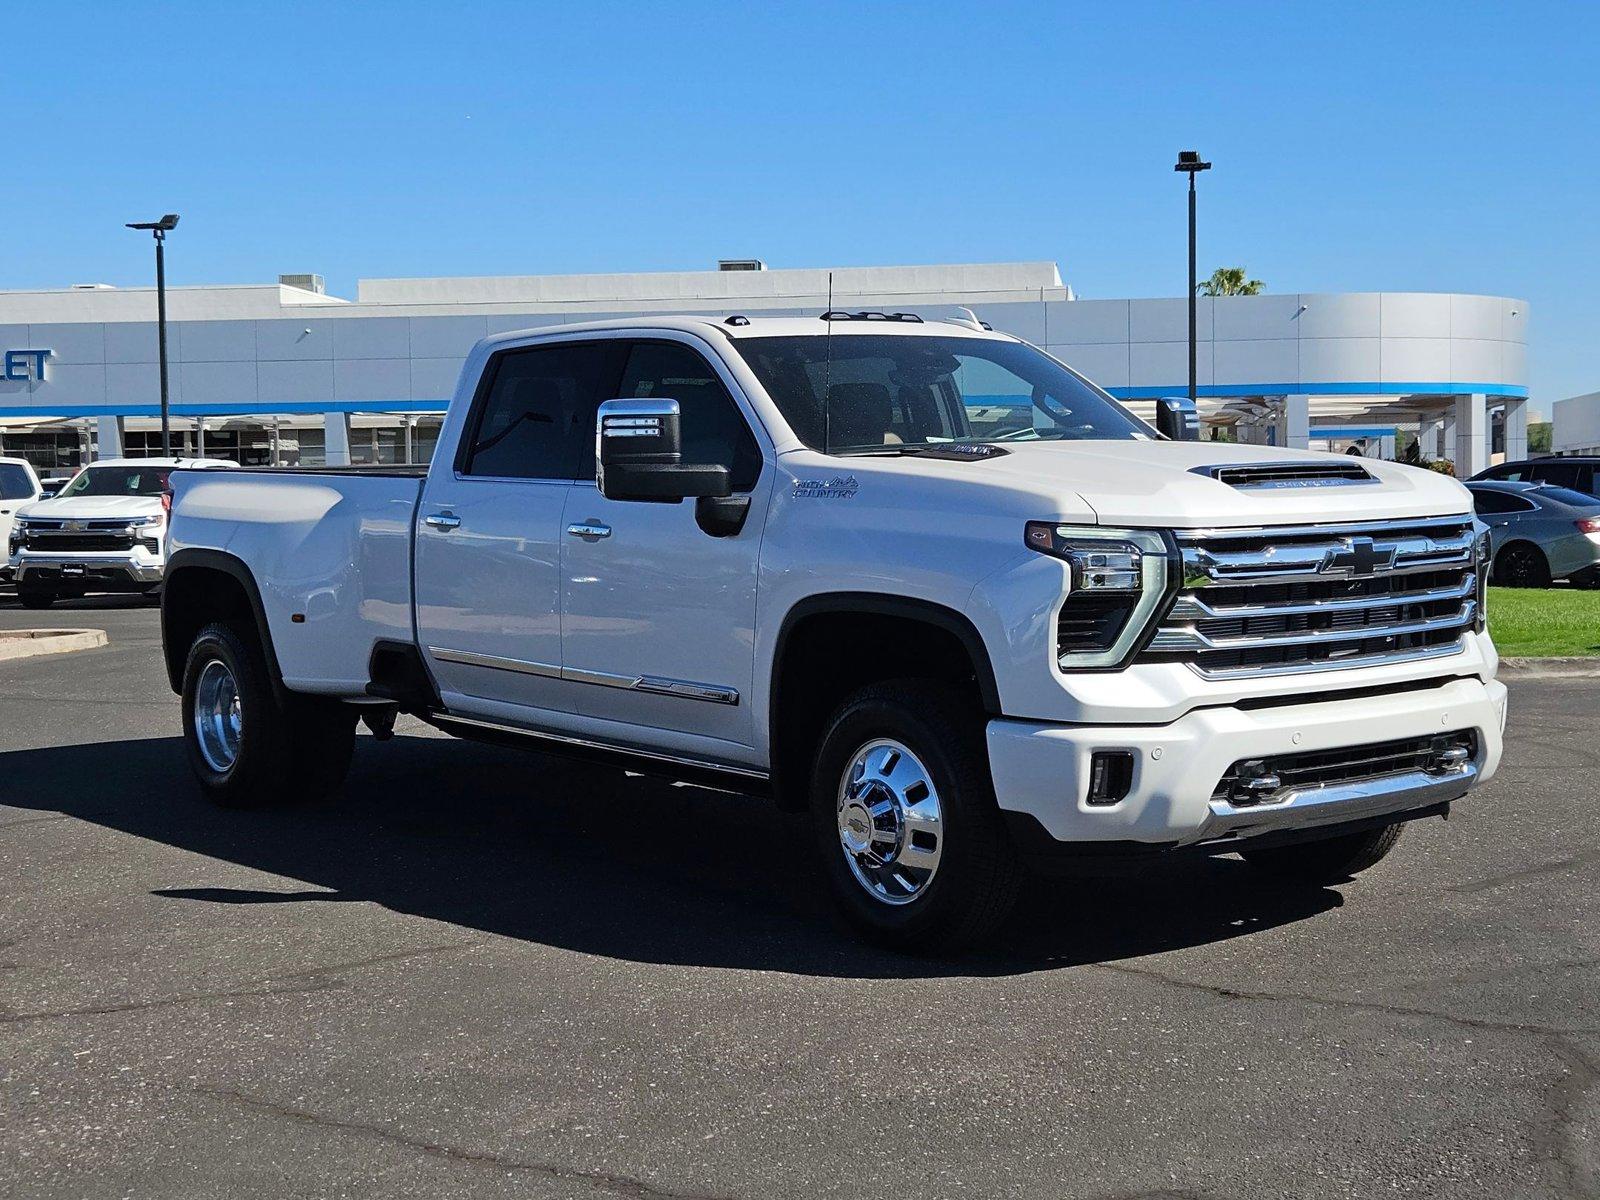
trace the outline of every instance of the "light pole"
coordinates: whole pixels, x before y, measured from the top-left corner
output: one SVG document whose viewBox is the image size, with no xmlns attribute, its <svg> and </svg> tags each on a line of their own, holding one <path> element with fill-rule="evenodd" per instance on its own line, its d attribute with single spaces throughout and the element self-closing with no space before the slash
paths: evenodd
<svg viewBox="0 0 1600 1200">
<path fill-rule="evenodd" d="M 1195 178 L 1198 173 L 1211 168 L 1211 163 L 1201 161 L 1196 151 L 1180 151 L 1174 170 L 1188 174 L 1188 281 L 1189 359 L 1188 395 L 1191 405 L 1197 401 L 1197 290 L 1196 267 L 1196 197 Z"/>
<path fill-rule="evenodd" d="M 162 453 L 163 457 L 171 457 L 171 450 L 164 269 L 164 243 L 166 234 L 176 227 L 180 216 L 168 213 L 155 222 L 127 223 L 129 229 L 152 231 L 155 242 L 158 315 L 158 340 Z"/>
</svg>

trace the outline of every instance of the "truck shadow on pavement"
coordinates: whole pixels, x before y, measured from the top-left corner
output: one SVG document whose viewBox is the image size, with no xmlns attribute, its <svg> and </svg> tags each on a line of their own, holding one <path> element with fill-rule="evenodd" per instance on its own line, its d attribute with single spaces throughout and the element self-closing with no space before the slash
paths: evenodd
<svg viewBox="0 0 1600 1200">
<path fill-rule="evenodd" d="M 398 736 L 385 745 L 363 736 L 343 793 L 325 803 L 262 811 L 219 811 L 198 798 L 178 737 L 0 752 L 5 804 L 56 813 L 294 881 L 280 888 L 265 880 L 245 888 L 223 886 L 202 866 L 185 859 L 153 894 L 177 902 L 233 905 L 362 902 L 495 934 L 618 959 L 864 978 L 1000 975 L 1124 959 L 1234 938 L 1313 916 L 1343 902 L 1332 889 L 1279 890 L 1264 886 L 1240 860 L 1185 860 L 1146 866 L 1121 876 L 1031 884 L 1010 927 L 990 948 L 956 961 L 921 960 L 862 945 L 834 920 L 813 862 L 807 824 L 765 802 L 555 759 L 431 737 Z M 285 791 L 293 793 L 292 764 L 285 764 Z"/>
</svg>

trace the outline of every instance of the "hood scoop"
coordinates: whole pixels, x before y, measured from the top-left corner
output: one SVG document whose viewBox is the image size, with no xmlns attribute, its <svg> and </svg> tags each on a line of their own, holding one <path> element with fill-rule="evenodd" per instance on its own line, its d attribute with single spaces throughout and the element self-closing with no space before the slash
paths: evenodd
<svg viewBox="0 0 1600 1200">
<path fill-rule="evenodd" d="M 1347 458 L 1322 462 L 1312 461 L 1253 463 L 1196 467 L 1192 471 L 1237 489 L 1295 489 L 1369 484 L 1378 482 L 1360 462 Z"/>
</svg>

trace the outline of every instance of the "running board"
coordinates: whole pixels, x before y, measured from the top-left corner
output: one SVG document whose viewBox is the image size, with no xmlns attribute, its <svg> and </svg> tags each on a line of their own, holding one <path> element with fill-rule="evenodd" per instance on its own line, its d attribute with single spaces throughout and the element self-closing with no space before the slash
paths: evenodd
<svg viewBox="0 0 1600 1200">
<path fill-rule="evenodd" d="M 428 724 L 462 739 L 543 752 L 724 791 L 761 796 L 772 794 L 769 773 L 752 768 L 636 748 L 579 737 L 440 712 L 416 714 Z"/>
</svg>

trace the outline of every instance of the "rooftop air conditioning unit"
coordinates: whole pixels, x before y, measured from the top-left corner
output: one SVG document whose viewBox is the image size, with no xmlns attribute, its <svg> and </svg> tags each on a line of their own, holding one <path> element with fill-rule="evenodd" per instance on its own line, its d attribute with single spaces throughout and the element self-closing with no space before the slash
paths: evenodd
<svg viewBox="0 0 1600 1200">
<path fill-rule="evenodd" d="M 723 272 L 742 271 L 763 271 L 767 269 L 763 260 L 753 259 L 736 259 L 718 260 L 718 270 Z"/>
<path fill-rule="evenodd" d="M 318 274 L 280 274 L 278 278 L 281 286 L 287 286 L 319 294 L 325 294 L 325 282 L 322 276 Z"/>
</svg>

